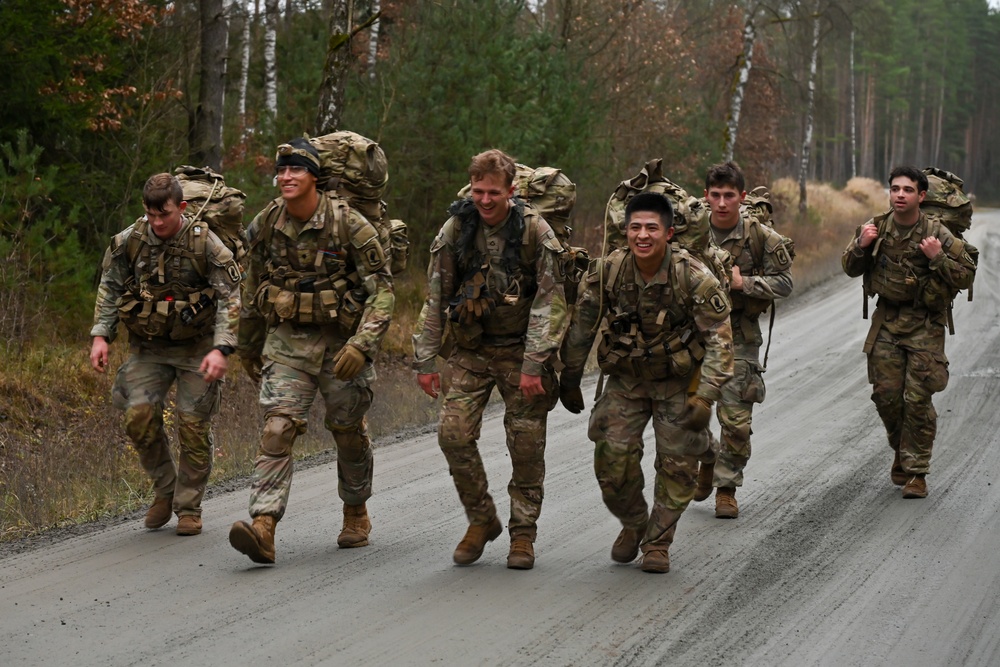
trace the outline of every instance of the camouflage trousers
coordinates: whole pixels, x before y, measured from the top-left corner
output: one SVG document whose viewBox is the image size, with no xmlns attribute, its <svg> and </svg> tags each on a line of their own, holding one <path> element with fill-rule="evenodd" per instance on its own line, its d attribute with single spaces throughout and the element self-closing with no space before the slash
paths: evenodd
<svg viewBox="0 0 1000 667">
<path fill-rule="evenodd" d="M 607 379 L 605 390 L 595 403 L 590 419 L 588 436 L 595 443 L 594 464 L 596 477 L 606 506 L 628 528 L 646 529 L 642 550 L 668 547 L 672 542 L 677 522 L 696 492 L 698 462 L 708 455 L 709 440 L 707 431 L 693 432 L 683 429 L 675 423 L 685 407 L 686 393 L 680 390 L 664 398 L 654 382 L 625 383 L 616 375 Z M 654 466 L 656 473 L 651 514 L 644 496 L 644 476 L 641 465 L 644 447 L 643 432 L 652 418 L 656 455 Z"/>
<path fill-rule="evenodd" d="M 272 361 L 264 366 L 259 401 L 265 412 L 265 423 L 252 478 L 249 511 L 251 516 L 270 515 L 280 520 L 286 511 L 293 475 L 292 447 L 296 438 L 306 431 L 310 409 L 318 389 L 325 402 L 325 426 L 333 435 L 336 444 L 339 495 L 345 504 L 358 505 L 365 503 L 372 493 L 373 457 L 365 416 L 371 405 L 373 395 L 363 375 L 346 382 L 334 378 L 332 355 L 328 354 L 318 376 Z"/>
<path fill-rule="evenodd" d="M 944 352 L 944 335 L 928 335 L 925 331 L 906 337 L 895 337 L 883 329 L 879 334 L 868 357 L 868 378 L 873 387 L 872 399 L 886 429 L 889 446 L 900 454 L 900 462 L 904 471 L 910 474 L 925 474 L 929 472 L 931 454 L 936 432 L 937 414 L 932 403 L 932 395 L 945 389 L 949 379 L 948 362 Z"/>
<path fill-rule="evenodd" d="M 721 435 L 718 441 L 712 438 L 713 446 L 715 450 L 714 487 L 740 487 L 743 482 L 743 472 L 751 455 L 752 413 L 754 404 L 763 402 L 765 395 L 765 387 L 762 375 L 763 369 L 756 360 L 736 358 L 734 365 L 734 377 L 722 387 L 722 395 L 716 406 L 716 412 L 721 428 Z"/>
<path fill-rule="evenodd" d="M 512 467 L 512 475 L 508 485 L 511 504 L 508 528 L 510 535 L 535 540 L 543 497 L 544 457 L 547 415 L 559 398 L 554 373 L 547 367 L 542 378 L 545 394 L 526 398 L 519 389 L 524 347 L 520 346 L 495 347 L 483 345 L 474 350 L 460 349 L 449 359 L 449 388 L 443 400 L 438 432 L 440 445 L 470 524 L 486 524 L 496 516 L 496 508 L 488 490 L 487 478 L 477 442 L 480 437 L 483 413 L 493 388 L 497 388 L 505 404 L 504 426 Z"/>
<path fill-rule="evenodd" d="M 132 353 L 117 373 L 112 392 L 113 405 L 124 412 L 125 429 L 138 454 L 140 463 L 153 482 L 156 499 L 173 496 L 173 511 L 178 515 L 201 515 L 201 504 L 213 464 L 214 446 L 210 420 L 219 411 L 222 380 L 207 384 L 198 369 L 204 356 L 171 356 L 168 351 L 158 352 L 142 351 Z M 176 468 L 171 452 L 164 419 L 164 406 L 169 389 L 176 382 L 175 416 L 178 428 L 179 456 Z"/>
</svg>

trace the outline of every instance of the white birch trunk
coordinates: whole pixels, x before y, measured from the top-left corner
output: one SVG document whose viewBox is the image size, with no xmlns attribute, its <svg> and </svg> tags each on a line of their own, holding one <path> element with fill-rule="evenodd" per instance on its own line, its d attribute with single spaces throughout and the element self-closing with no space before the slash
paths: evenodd
<svg viewBox="0 0 1000 667">
<path fill-rule="evenodd" d="M 265 0 L 264 60 L 265 64 L 265 111 L 271 121 L 277 117 L 277 77 L 276 54 L 276 33 L 279 14 L 279 0 Z"/>
<path fill-rule="evenodd" d="M 250 47 L 252 18 L 255 14 L 252 12 L 254 0 L 244 0 L 243 7 L 245 13 L 242 34 L 241 69 L 238 90 L 238 113 L 240 125 L 245 133 L 247 123 L 246 114 L 246 102 L 248 86 L 248 77 L 250 61 Z"/>
<path fill-rule="evenodd" d="M 815 92 L 820 32 L 819 0 L 817 0 L 815 10 L 809 74 L 807 93 L 807 104 L 804 136 L 799 174 L 799 213 L 804 216 L 807 210 L 807 199 L 806 184 L 810 160 L 811 144 L 813 136 Z"/>
<path fill-rule="evenodd" d="M 370 30 L 368 53 L 368 73 L 370 81 L 374 82 L 376 77 L 376 69 L 380 21 L 376 21 L 371 25 Z M 380 12 L 381 6 L 380 0 L 372 0 L 371 5 L 371 13 L 376 14 Z"/>
<path fill-rule="evenodd" d="M 746 87 L 752 67 L 752 62 L 756 36 L 755 16 L 757 11 L 757 3 L 748 4 L 743 35 L 743 50 L 738 65 L 738 69 L 735 80 L 727 123 L 726 140 L 724 150 L 724 161 L 729 161 L 733 159 L 743 101 Z"/>
</svg>

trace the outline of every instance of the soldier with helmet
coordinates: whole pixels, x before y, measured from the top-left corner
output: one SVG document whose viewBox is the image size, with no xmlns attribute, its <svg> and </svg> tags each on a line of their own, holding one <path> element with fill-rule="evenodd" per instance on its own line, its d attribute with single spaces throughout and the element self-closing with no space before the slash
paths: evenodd
<svg viewBox="0 0 1000 667">
<path fill-rule="evenodd" d="M 729 301 L 717 279 L 703 263 L 678 246 L 669 244 L 674 231 L 671 201 L 661 194 L 643 191 L 630 199 L 625 210 L 625 229 L 628 245 L 591 264 L 573 321 L 562 347 L 562 402 L 572 413 L 580 412 L 584 405 L 579 385 L 593 341 L 599 333 L 598 363 L 607 380 L 591 412 L 588 436 L 595 443 L 594 466 L 605 504 L 624 526 L 610 550 L 613 561 L 629 564 L 642 550 L 641 570 L 657 574 L 670 571 L 669 553 L 678 520 L 694 496 L 699 461 L 707 455 L 710 446 L 707 431 L 712 406 L 733 374 L 733 348 Z M 644 497 L 644 478 L 642 470 L 643 431 L 652 418 L 655 437 L 655 480 L 651 512 Z"/>
<path fill-rule="evenodd" d="M 514 195 L 515 161 L 500 150 L 490 150 L 473 157 L 470 167 L 471 196 L 452 203 L 451 214 L 431 246 L 428 295 L 413 338 L 415 371 L 420 388 L 435 399 L 443 387 L 435 362 L 439 354 L 447 359 L 449 387 L 443 401 L 438 432 L 439 441 L 470 525 L 452 557 L 457 564 L 468 565 L 479 559 L 487 543 L 502 533 L 477 444 L 484 410 L 494 387 L 498 388 L 506 407 L 504 425 L 513 470 L 508 489 L 512 501 L 508 526 L 511 540 L 507 568 L 532 569 L 535 560 L 534 545 L 543 497 L 544 457 L 547 415 L 559 398 L 552 362 L 567 326 L 562 249 L 552 230 L 535 209 Z"/>
<path fill-rule="evenodd" d="M 320 162 L 318 151 L 303 138 L 278 146 L 275 178 L 281 194 L 258 214 L 248 229 L 250 252 L 238 347 L 246 371 L 260 382 L 260 402 L 265 412 L 260 448 L 253 474 L 249 507 L 252 524 L 240 520 L 232 525 L 229 536 L 231 545 L 257 563 L 275 562 L 275 530 L 286 509 L 292 481 L 294 441 L 306 430 L 310 408 L 318 390 L 325 403 L 325 423 L 336 441 L 339 494 L 343 502 L 343 527 L 336 541 L 341 548 L 368 546 L 371 526 L 366 504 L 372 493 L 373 457 L 365 417 L 372 401 L 373 362 L 390 322 L 395 299 L 389 265 L 375 228 L 340 197 L 317 190 Z"/>
<path fill-rule="evenodd" d="M 108 365 L 108 345 L 116 338 L 119 321 L 129 330 L 130 355 L 117 372 L 113 390 L 113 405 L 125 412 L 125 429 L 139 456 L 140 463 L 153 482 L 155 499 L 144 518 L 147 529 L 160 529 L 177 513 L 177 535 L 197 535 L 202 531 L 201 505 L 214 457 L 211 418 L 218 412 L 228 357 L 237 343 L 241 272 L 231 252 L 205 223 L 188 217 L 180 183 L 171 174 L 161 173 L 148 178 L 143 190 L 143 203 L 146 214 L 114 237 L 105 255 L 95 310 L 90 361 L 94 370 L 104 373 Z M 176 418 L 178 423 L 179 459 L 175 465 L 164 423 L 164 406 L 170 386 L 176 384 Z"/>
</svg>

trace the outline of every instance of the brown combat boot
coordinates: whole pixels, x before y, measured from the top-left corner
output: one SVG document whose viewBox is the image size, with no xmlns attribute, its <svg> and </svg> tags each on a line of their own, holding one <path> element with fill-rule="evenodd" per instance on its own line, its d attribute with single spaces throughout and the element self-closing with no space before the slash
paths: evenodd
<svg viewBox="0 0 1000 667">
<path fill-rule="evenodd" d="M 232 525 L 229 535 L 230 544 L 237 550 L 246 555 L 255 563 L 273 564 L 275 560 L 275 552 L 274 537 L 277 520 L 271 515 L 260 515 L 253 518 L 253 525 L 243 521 L 236 522 Z"/>
<path fill-rule="evenodd" d="M 366 503 L 359 505 L 344 505 L 344 521 L 342 530 L 337 541 L 339 547 L 347 548 L 363 547 L 369 545 L 368 538 L 372 526 L 366 508 Z"/>
<path fill-rule="evenodd" d="M 924 498 L 927 496 L 928 492 L 924 474 L 914 474 L 909 477 L 902 489 L 902 497 L 907 499 Z"/>
<path fill-rule="evenodd" d="M 902 486 L 906 484 L 908 477 L 901 465 L 898 449 L 894 454 L 894 458 L 890 473 L 892 483 L 897 486 Z"/>
<path fill-rule="evenodd" d="M 180 536 L 186 536 L 199 535 L 202 531 L 202 521 L 200 517 L 195 515 L 184 515 L 179 518 L 176 530 L 176 534 Z"/>
<path fill-rule="evenodd" d="M 736 487 L 719 487 L 716 491 L 716 518 L 722 518 L 733 519 L 738 518 L 739 513 L 738 506 L 735 496 Z"/>
<path fill-rule="evenodd" d="M 624 527 L 619 534 L 612 548 L 611 555 L 612 560 L 619 563 L 629 563 L 633 561 L 638 554 L 640 543 L 645 532 L 645 528 L 632 528 Z"/>
<path fill-rule="evenodd" d="M 645 572 L 656 573 L 667 573 L 670 569 L 670 561 L 667 549 L 652 549 L 644 553 L 640 566 L 641 570 Z"/>
<path fill-rule="evenodd" d="M 533 548 L 532 542 L 526 538 L 522 537 L 512 538 L 507 563 L 507 568 L 512 569 L 528 570 L 533 568 L 535 558 Z"/>
<path fill-rule="evenodd" d="M 470 524 L 465 535 L 455 550 L 453 556 L 454 562 L 461 565 L 470 565 L 480 558 L 487 543 L 496 539 L 502 532 L 503 528 L 498 518 L 494 517 L 488 524 Z"/>
<path fill-rule="evenodd" d="M 713 489 L 714 463 L 708 464 L 700 463 L 696 491 L 693 497 L 693 501 L 703 501 L 711 496 Z"/>
<path fill-rule="evenodd" d="M 169 496 L 161 498 L 157 498 L 147 511 L 144 522 L 146 528 L 152 530 L 157 529 L 168 523 L 172 515 L 172 496 Z"/>
</svg>

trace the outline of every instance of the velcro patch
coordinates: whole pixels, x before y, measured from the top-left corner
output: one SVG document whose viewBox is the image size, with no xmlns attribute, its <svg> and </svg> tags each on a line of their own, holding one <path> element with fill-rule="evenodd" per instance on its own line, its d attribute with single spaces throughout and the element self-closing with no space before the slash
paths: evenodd
<svg viewBox="0 0 1000 667">
<path fill-rule="evenodd" d="M 239 266 L 235 260 L 232 260 L 226 264 L 225 269 L 232 284 L 238 284 L 242 278 L 242 273 Z"/>
<path fill-rule="evenodd" d="M 726 312 L 729 307 L 725 298 L 719 291 L 715 291 L 709 296 L 708 302 L 715 312 L 720 314 Z"/>
</svg>

